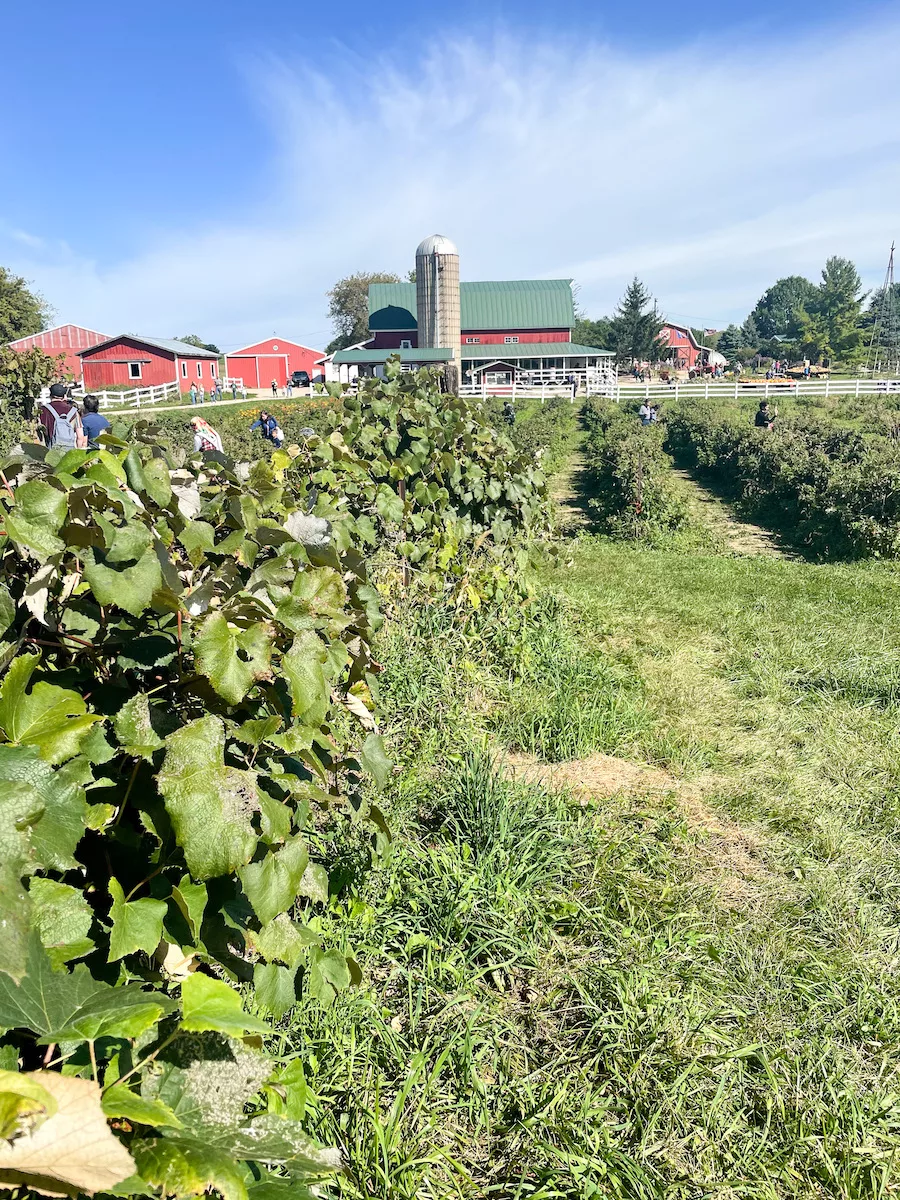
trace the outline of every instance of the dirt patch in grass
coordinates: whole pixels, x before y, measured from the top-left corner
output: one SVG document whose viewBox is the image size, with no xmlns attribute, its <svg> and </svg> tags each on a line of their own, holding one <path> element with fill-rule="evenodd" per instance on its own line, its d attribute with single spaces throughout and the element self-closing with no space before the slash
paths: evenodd
<svg viewBox="0 0 900 1200">
<path fill-rule="evenodd" d="M 562 763 L 548 764 L 528 754 L 508 753 L 501 758 L 505 769 L 514 780 L 546 788 L 570 791 L 585 807 L 593 799 L 617 797 L 666 798 L 674 803 L 690 834 L 689 854 L 695 865 L 694 884 L 712 889 L 721 905 L 736 911 L 765 912 L 793 891 L 792 883 L 770 864 L 771 845 L 763 832 L 720 815 L 703 800 L 703 794 L 721 786 L 722 778 L 711 774 L 686 782 L 658 768 L 600 753 Z"/>
</svg>

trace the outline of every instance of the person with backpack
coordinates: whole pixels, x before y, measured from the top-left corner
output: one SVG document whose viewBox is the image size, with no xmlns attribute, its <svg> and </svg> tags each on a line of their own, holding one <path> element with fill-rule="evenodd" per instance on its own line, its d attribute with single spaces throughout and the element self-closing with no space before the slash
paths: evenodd
<svg viewBox="0 0 900 1200">
<path fill-rule="evenodd" d="M 99 413 L 99 402 L 96 396 L 88 394 L 84 396 L 83 405 L 82 427 L 87 440 L 87 448 L 98 449 L 97 438 L 106 430 L 110 429 L 110 423 L 106 417 Z"/>
<path fill-rule="evenodd" d="M 87 447 L 87 440 L 78 411 L 68 396 L 68 389 L 64 383 L 55 383 L 50 386 L 49 400 L 40 402 L 39 424 L 44 443 L 49 448 L 58 448 L 70 449 Z"/>
<path fill-rule="evenodd" d="M 223 453 L 223 445 L 221 437 L 203 417 L 193 416 L 189 423 L 194 433 L 194 451 L 206 453 L 216 452 Z"/>
</svg>

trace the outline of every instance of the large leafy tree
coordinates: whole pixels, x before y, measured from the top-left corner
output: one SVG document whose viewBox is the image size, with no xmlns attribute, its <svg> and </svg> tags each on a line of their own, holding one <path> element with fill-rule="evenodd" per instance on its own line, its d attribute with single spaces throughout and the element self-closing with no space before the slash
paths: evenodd
<svg viewBox="0 0 900 1200">
<path fill-rule="evenodd" d="M 656 360 L 660 357 L 659 335 L 665 323 L 656 309 L 655 300 L 636 276 L 628 286 L 609 323 L 608 345 L 615 350 L 617 361 L 622 362 L 633 360 Z"/>
<path fill-rule="evenodd" d="M 808 306 L 815 297 L 817 289 L 811 281 L 801 276 L 791 276 L 780 279 L 765 291 L 750 315 L 762 339 L 784 338 L 793 336 L 797 311 Z"/>
<path fill-rule="evenodd" d="M 819 286 L 797 313 L 797 335 L 803 352 L 811 358 L 839 356 L 852 356 L 861 344 L 860 316 L 864 297 L 859 273 L 851 260 L 833 255 L 826 261 Z"/>
<path fill-rule="evenodd" d="M 216 354 L 220 353 L 219 347 L 214 344 L 205 342 L 196 334 L 185 335 L 175 339 L 196 347 Z"/>
<path fill-rule="evenodd" d="M 0 345 L 38 332 L 47 327 L 53 312 L 40 295 L 30 290 L 25 279 L 0 266 Z"/>
<path fill-rule="evenodd" d="M 580 316 L 576 321 L 573 330 L 572 339 L 577 344 L 595 347 L 599 349 L 613 349 L 610 338 L 611 334 L 611 320 L 607 317 L 602 317 L 596 320 L 591 320 Z"/>
<path fill-rule="evenodd" d="M 326 348 L 329 353 L 367 339 L 369 335 L 368 324 L 368 290 L 371 283 L 396 283 L 401 281 L 397 274 L 380 272 L 358 272 L 337 281 L 327 294 L 329 302 L 328 314 L 333 323 L 336 335 Z"/>
</svg>

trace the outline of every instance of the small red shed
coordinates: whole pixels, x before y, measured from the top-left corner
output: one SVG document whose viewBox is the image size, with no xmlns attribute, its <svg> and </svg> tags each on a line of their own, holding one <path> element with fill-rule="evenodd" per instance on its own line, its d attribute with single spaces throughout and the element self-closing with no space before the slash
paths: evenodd
<svg viewBox="0 0 900 1200">
<path fill-rule="evenodd" d="M 95 346 L 107 340 L 107 335 L 86 328 L 71 324 L 63 324 L 41 332 L 17 339 L 8 344 L 11 349 L 23 352 L 38 347 L 51 357 L 56 357 L 61 354 L 65 355 L 63 369 L 66 375 L 72 376 L 76 380 L 81 378 L 82 364 L 79 354 L 81 350 Z"/>
<path fill-rule="evenodd" d="M 279 387 L 284 387 L 291 374 L 297 370 L 305 370 L 314 382 L 324 378 L 321 367 L 317 367 L 316 361 L 322 357 L 322 352 L 285 339 L 274 336 L 273 337 L 227 354 L 225 361 L 225 375 L 231 379 L 241 379 L 246 388 L 266 388 L 275 380 Z"/>
<path fill-rule="evenodd" d="M 84 387 L 88 392 L 118 385 L 129 385 L 135 388 L 148 387 L 177 382 L 182 391 L 188 391 L 192 382 L 208 391 L 213 387 L 218 376 L 218 354 L 172 339 L 146 338 L 124 333 L 79 352 L 83 366 Z"/>
</svg>

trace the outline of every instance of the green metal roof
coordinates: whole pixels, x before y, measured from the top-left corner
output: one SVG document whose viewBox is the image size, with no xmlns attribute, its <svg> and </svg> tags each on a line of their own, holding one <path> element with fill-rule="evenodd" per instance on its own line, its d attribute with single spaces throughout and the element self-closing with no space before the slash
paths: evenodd
<svg viewBox="0 0 900 1200">
<path fill-rule="evenodd" d="M 415 363 L 448 362 L 452 356 L 452 350 L 441 348 L 403 349 L 349 349 L 336 352 L 333 359 L 334 364 L 383 363 L 391 356 L 399 355 L 401 363 Z"/>
<path fill-rule="evenodd" d="M 460 283 L 461 326 L 464 330 L 572 328 L 575 321 L 571 279 L 542 280 L 465 282 Z M 416 329 L 416 285 L 412 283 L 392 284 L 372 284 L 369 288 L 369 327 L 372 331 Z"/>
</svg>

